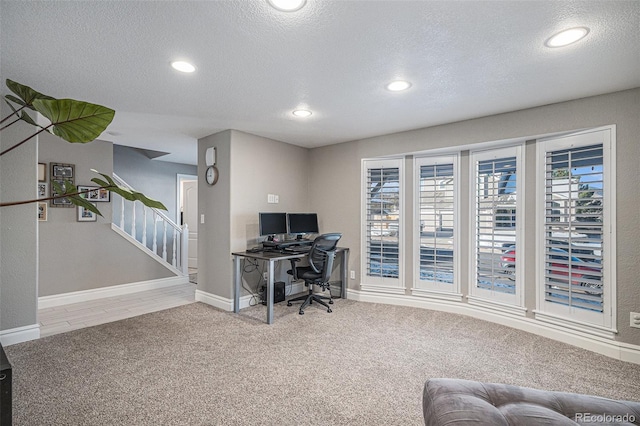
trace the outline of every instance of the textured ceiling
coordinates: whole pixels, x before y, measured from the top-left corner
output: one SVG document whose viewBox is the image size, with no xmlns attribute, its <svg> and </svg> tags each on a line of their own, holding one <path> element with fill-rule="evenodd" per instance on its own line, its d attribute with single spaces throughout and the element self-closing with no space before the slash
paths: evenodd
<svg viewBox="0 0 640 426">
<path fill-rule="evenodd" d="M 158 159 L 196 164 L 196 138 L 232 128 L 308 148 L 505 112 L 640 86 L 640 2 L 636 1 L 470 1 L 332 1 L 308 0 L 305 8 L 291 14 L 271 9 L 266 0 L 238 1 L 72 1 L 0 1 L 1 32 L 0 69 L 3 80 L 9 78 L 56 97 L 69 97 L 102 104 L 117 110 L 115 120 L 101 138 L 119 144 L 172 153 Z M 546 49 L 543 41 L 556 32 L 574 26 L 590 27 L 588 38 L 566 48 Z M 179 74 L 168 65 L 177 58 L 191 61 L 198 69 L 194 74 Z M 407 92 L 391 93 L 383 86 L 398 77 L 414 84 Z M 305 120 L 293 117 L 290 111 L 299 107 L 311 108 L 313 115 Z"/>
</svg>

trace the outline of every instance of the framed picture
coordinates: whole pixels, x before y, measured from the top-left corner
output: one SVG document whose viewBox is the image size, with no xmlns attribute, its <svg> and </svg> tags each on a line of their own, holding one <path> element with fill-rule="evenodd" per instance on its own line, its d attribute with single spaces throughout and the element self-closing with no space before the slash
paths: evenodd
<svg viewBox="0 0 640 426">
<path fill-rule="evenodd" d="M 47 221 L 48 205 L 46 202 L 39 202 L 37 203 L 38 211 L 38 221 Z"/>
<path fill-rule="evenodd" d="M 50 207 L 74 207 L 69 198 L 63 197 L 65 198 L 55 198 L 50 200 Z M 51 196 L 54 197 L 59 194 L 55 190 L 53 183 L 54 182 L 58 183 L 64 190 L 65 186 L 65 180 L 61 179 L 56 179 L 52 178 L 51 189 Z"/>
<path fill-rule="evenodd" d="M 69 180 L 74 178 L 74 165 L 70 164 L 52 163 L 50 164 L 51 170 L 51 175 L 52 179 Z"/>
<path fill-rule="evenodd" d="M 96 186 L 79 185 L 77 186 L 78 192 L 88 191 L 90 191 L 83 194 L 80 194 L 81 197 L 92 201 L 98 201 L 99 193 L 98 187 Z"/>
<path fill-rule="evenodd" d="M 41 182 L 46 182 L 46 163 L 38 163 L 38 181 Z"/>
<path fill-rule="evenodd" d="M 48 183 L 44 182 L 39 182 L 37 185 L 38 190 L 37 191 L 37 198 L 42 198 L 47 196 L 48 192 Z"/>
<path fill-rule="evenodd" d="M 93 202 L 110 202 L 110 191 L 101 188 L 97 186 L 78 185 L 78 192 L 86 191 L 90 191 L 85 194 L 82 194 L 81 196 Z"/>
<path fill-rule="evenodd" d="M 97 221 L 97 214 L 89 210 L 88 210 L 81 206 L 77 206 L 77 221 L 80 222 L 92 222 Z"/>
</svg>

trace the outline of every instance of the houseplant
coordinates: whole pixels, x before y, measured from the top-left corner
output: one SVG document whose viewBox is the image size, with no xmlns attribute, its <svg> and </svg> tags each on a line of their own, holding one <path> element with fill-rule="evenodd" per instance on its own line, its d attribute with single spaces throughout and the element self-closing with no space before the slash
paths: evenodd
<svg viewBox="0 0 640 426">
<path fill-rule="evenodd" d="M 13 112 L 0 120 L 0 132 L 21 120 L 30 124 L 37 129 L 32 135 L 12 145 L 0 152 L 0 156 L 6 155 L 44 131 L 48 131 L 71 143 L 87 143 L 96 139 L 107 127 L 112 121 L 115 114 L 114 110 L 106 107 L 86 102 L 69 99 L 57 99 L 39 92 L 29 87 L 8 79 L 5 84 L 15 95 L 6 95 L 5 100 Z M 52 182 L 52 193 L 50 197 L 13 201 L 0 203 L 0 207 L 33 203 L 59 198 L 68 198 L 72 204 L 82 207 L 99 215 L 102 215 L 95 204 L 88 202 L 82 195 L 90 191 L 79 191 L 71 181 L 65 181 L 62 185 L 56 182 Z M 149 207 L 167 210 L 161 202 L 148 198 L 142 193 L 117 185 L 111 176 L 92 170 L 101 176 L 92 179 L 99 187 L 118 194 L 128 201 L 139 201 Z M 29 111 L 40 113 L 49 123 L 45 125 L 39 124 L 29 115 Z"/>
<path fill-rule="evenodd" d="M 41 133 L 47 131 L 71 143 L 87 143 L 96 139 L 112 121 L 115 114 L 114 110 L 98 105 L 70 99 L 56 99 L 36 91 L 29 87 L 7 79 L 5 83 L 13 94 L 6 95 L 5 100 L 13 112 L 0 119 L 0 132 L 22 120 L 35 127 L 35 132 L 27 137 L 12 144 L 0 152 L 0 157 L 9 154 Z M 95 204 L 89 202 L 82 197 L 88 191 L 80 191 L 71 181 L 65 180 L 62 184 L 52 181 L 52 192 L 51 197 L 0 202 L 0 207 L 6 207 L 34 203 L 59 198 L 68 198 L 72 204 L 82 207 L 99 215 L 102 215 Z M 12 399 L 11 395 L 12 379 L 11 366 L 0 343 L 0 424 L 12 424 Z M 167 210 L 161 202 L 149 198 L 137 191 L 118 186 L 110 176 L 96 171 L 100 177 L 96 177 L 91 180 L 101 188 L 118 194 L 128 201 L 139 201 L 146 206 Z M 29 113 L 39 113 L 47 120 L 48 124 L 39 124 Z M 36 162 L 34 158 L 34 172 Z"/>
</svg>

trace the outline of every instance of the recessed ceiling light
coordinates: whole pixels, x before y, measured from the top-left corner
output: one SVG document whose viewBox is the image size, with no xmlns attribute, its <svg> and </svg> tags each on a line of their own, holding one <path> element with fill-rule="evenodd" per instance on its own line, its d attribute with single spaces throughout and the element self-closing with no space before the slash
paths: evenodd
<svg viewBox="0 0 640 426">
<path fill-rule="evenodd" d="M 408 89 L 411 85 L 412 84 L 406 81 L 398 80 L 390 83 L 386 86 L 387 90 L 392 91 L 402 91 Z"/>
<path fill-rule="evenodd" d="M 589 29 L 585 27 L 577 27 L 562 31 L 554 35 L 548 39 L 545 43 L 546 46 L 551 48 L 560 47 L 566 46 L 575 42 L 585 37 L 589 33 Z"/>
<path fill-rule="evenodd" d="M 312 115 L 312 112 L 308 110 L 305 110 L 302 109 L 298 110 L 294 110 L 292 113 L 294 116 L 303 118 L 308 117 Z"/>
<path fill-rule="evenodd" d="M 291 12 L 296 11 L 302 8 L 306 4 L 306 0 L 267 0 L 270 5 L 276 9 L 282 11 L 287 12 Z"/>
<path fill-rule="evenodd" d="M 182 72 L 189 73 L 193 72 L 195 71 L 195 67 L 191 64 L 187 62 L 181 61 L 176 61 L 171 63 L 171 66 L 175 69 Z"/>
</svg>

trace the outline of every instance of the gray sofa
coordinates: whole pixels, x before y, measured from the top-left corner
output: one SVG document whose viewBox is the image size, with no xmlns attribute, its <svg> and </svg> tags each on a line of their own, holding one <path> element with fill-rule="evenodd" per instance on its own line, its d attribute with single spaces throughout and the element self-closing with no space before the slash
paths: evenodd
<svg viewBox="0 0 640 426">
<path fill-rule="evenodd" d="M 503 384 L 487 383 L 456 379 L 437 378 L 428 380 L 424 386 L 423 399 L 423 411 L 426 426 L 447 425 L 463 426 L 472 425 L 476 426 L 483 425 L 499 426 L 504 425 L 574 425 L 579 424 L 602 425 L 640 425 L 640 402 L 616 400 L 587 395 L 539 390 Z"/>
</svg>

